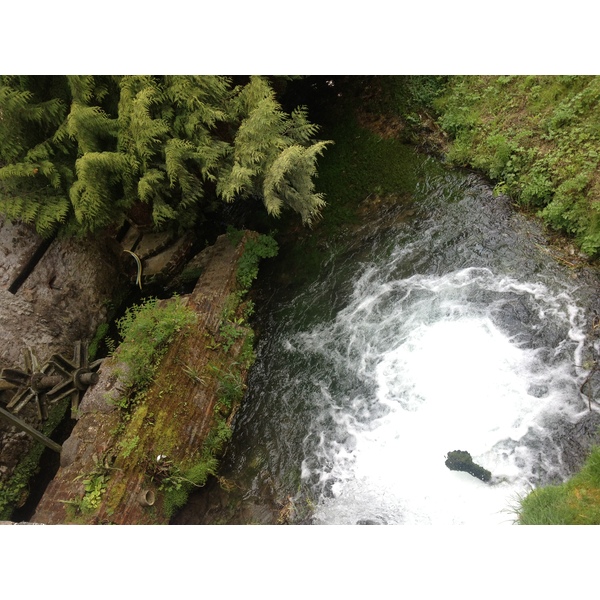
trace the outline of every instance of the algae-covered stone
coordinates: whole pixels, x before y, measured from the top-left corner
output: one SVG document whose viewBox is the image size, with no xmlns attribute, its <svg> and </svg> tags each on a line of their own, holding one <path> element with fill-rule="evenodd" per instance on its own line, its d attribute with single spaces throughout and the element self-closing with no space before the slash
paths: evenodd
<svg viewBox="0 0 600 600">
<path fill-rule="evenodd" d="M 485 469 L 479 465 L 473 462 L 472 458 L 469 452 L 459 450 L 455 450 L 448 453 L 445 464 L 450 470 L 453 470 L 466 472 L 479 479 L 485 482 L 489 482 L 491 479 L 491 472 Z"/>
</svg>

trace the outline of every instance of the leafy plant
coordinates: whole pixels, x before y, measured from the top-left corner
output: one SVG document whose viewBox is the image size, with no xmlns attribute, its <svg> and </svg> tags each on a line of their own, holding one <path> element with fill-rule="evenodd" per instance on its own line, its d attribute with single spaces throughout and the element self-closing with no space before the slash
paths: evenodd
<svg viewBox="0 0 600 600">
<path fill-rule="evenodd" d="M 495 181 L 497 193 L 507 193 L 525 209 L 535 210 L 550 227 L 573 237 L 585 253 L 593 256 L 600 253 L 600 221 L 597 208 L 600 198 L 600 181 L 597 175 L 600 158 L 600 130 L 596 111 L 600 96 L 600 76 L 553 77 L 549 76 L 482 77 L 451 77 L 444 94 L 435 101 L 440 116 L 438 122 L 454 139 L 448 157 L 455 164 L 474 167 L 483 171 Z"/>
<path fill-rule="evenodd" d="M 244 335 L 244 330 L 240 328 L 239 324 L 230 322 L 226 322 L 221 325 L 219 332 L 221 337 L 223 341 L 223 351 L 228 352 L 235 342 L 238 339 Z"/>
<path fill-rule="evenodd" d="M 197 317 L 193 310 L 183 304 L 178 298 L 174 298 L 167 302 L 160 302 L 155 298 L 147 300 L 139 305 L 129 308 L 125 314 L 117 323 L 123 341 L 119 349 L 119 360 L 126 365 L 125 379 L 128 386 L 132 388 L 141 389 L 149 384 L 162 357 L 174 335 L 195 322 Z"/>
<path fill-rule="evenodd" d="M 273 257 L 277 255 L 278 251 L 278 244 L 272 236 L 262 234 L 248 240 L 245 245 L 244 252 L 239 261 L 236 275 L 238 284 L 242 291 L 247 291 L 258 274 L 258 266 L 261 259 Z"/>
<path fill-rule="evenodd" d="M 85 512 L 90 512 L 99 508 L 102 501 L 102 497 L 106 490 L 107 477 L 104 475 L 96 475 L 83 481 L 85 492 L 81 500 L 80 505 L 81 510 Z"/>
</svg>

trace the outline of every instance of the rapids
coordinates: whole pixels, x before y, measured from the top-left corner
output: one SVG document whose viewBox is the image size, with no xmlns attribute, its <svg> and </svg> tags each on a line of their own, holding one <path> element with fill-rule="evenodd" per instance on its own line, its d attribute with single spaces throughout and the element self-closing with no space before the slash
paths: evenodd
<svg viewBox="0 0 600 600">
<path fill-rule="evenodd" d="M 495 197 L 488 183 L 472 173 L 447 170 L 432 158 L 421 158 L 409 199 L 372 210 L 369 219 L 351 234 L 330 243 L 314 282 L 290 295 L 269 291 L 271 300 L 258 309 L 261 334 L 244 404 L 236 419 L 233 443 L 224 460 L 224 475 L 238 491 L 237 506 L 256 507 L 249 513 L 240 508 L 231 522 L 270 522 L 257 507 L 286 508 L 291 522 L 321 524 L 508 524 L 514 522 L 516 499 L 537 485 L 563 481 L 584 458 L 564 442 L 565 432 L 585 421 L 597 423 L 598 414 L 579 390 L 588 373 L 590 312 L 597 299 L 597 284 L 554 260 L 544 249 L 542 232 L 534 224 L 513 211 L 506 197 Z M 465 450 L 494 476 L 489 484 L 467 474 L 451 471 L 444 465 L 445 455 L 451 450 Z"/>
</svg>

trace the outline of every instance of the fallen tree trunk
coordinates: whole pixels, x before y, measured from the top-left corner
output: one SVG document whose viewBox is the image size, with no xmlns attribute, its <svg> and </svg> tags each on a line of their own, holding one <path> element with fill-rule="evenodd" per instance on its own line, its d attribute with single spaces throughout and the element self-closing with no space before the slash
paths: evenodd
<svg viewBox="0 0 600 600">
<path fill-rule="evenodd" d="M 202 274 L 192 293 L 181 299 L 197 316 L 195 324 L 179 332 L 167 350 L 150 385 L 141 397 L 125 410 L 127 392 L 118 351 L 101 365 L 99 382 L 87 391 L 80 406 L 80 417 L 70 437 L 63 445 L 60 469 L 44 494 L 31 521 L 39 523 L 88 523 L 149 524 L 166 523 L 194 487 L 203 484 L 209 474 L 214 473 L 216 462 L 230 434 L 229 424 L 243 395 L 247 372 L 253 356 L 251 350 L 252 332 L 240 316 L 244 310 L 237 276 L 238 264 L 250 239 L 256 239 L 256 234 L 247 231 L 236 245 L 226 236 L 221 236 L 213 247 L 207 249 L 207 260 Z"/>
</svg>

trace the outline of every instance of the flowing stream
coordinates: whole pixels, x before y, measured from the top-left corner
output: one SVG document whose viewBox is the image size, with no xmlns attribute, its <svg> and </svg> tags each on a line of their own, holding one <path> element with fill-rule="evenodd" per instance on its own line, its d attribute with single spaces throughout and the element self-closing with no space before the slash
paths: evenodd
<svg viewBox="0 0 600 600">
<path fill-rule="evenodd" d="M 596 432 L 598 413 L 579 390 L 588 375 L 590 314 L 597 301 L 596 280 L 554 260 L 542 245 L 543 238 L 536 225 L 515 214 L 506 198 L 495 198 L 488 184 L 474 174 L 444 169 L 435 159 L 418 157 L 407 149 L 407 169 L 411 169 L 410 188 L 401 202 L 365 204 L 365 224 L 325 248 L 320 271 L 311 284 L 292 294 L 273 289 L 258 315 L 262 332 L 245 402 L 236 419 L 234 441 L 223 462 L 225 479 L 230 483 L 229 507 L 237 489 L 237 518 L 217 522 L 271 522 L 284 511 L 289 522 L 321 524 L 511 524 L 516 499 L 538 485 L 565 480 L 582 461 L 586 444 L 575 441 L 573 431 Z M 445 456 L 451 450 L 464 450 L 493 475 L 490 484 L 444 466 Z M 222 513 L 226 505 L 221 488 L 218 506 Z"/>
</svg>

